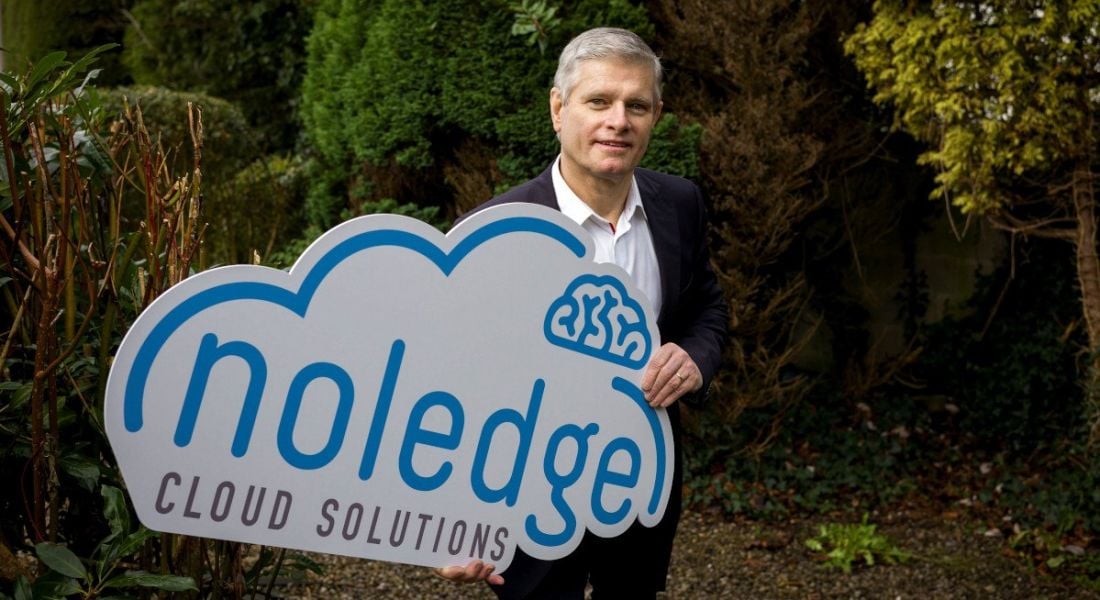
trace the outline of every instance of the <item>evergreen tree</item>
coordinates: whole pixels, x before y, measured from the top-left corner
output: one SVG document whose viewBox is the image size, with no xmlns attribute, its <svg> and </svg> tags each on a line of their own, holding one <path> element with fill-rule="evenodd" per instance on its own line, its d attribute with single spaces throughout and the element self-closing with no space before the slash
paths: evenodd
<svg viewBox="0 0 1100 600">
<path fill-rule="evenodd" d="M 510 186 L 535 175 L 554 158 L 558 145 L 549 122 L 548 95 L 560 50 L 576 33 L 600 25 L 625 27 L 651 39 L 654 31 L 644 8 L 623 0 L 562 2 L 559 6 L 541 7 L 498 1 L 472 4 L 455 0 L 416 4 L 398 0 L 325 0 L 319 4 L 314 29 L 309 39 L 307 73 L 303 88 L 303 118 L 309 138 L 318 151 L 321 170 L 311 193 L 310 221 L 329 227 L 345 207 L 376 197 L 440 205 L 454 216 Z M 674 118 L 658 126 L 649 164 L 689 171 L 695 169 L 698 128 L 680 126 Z"/>
</svg>

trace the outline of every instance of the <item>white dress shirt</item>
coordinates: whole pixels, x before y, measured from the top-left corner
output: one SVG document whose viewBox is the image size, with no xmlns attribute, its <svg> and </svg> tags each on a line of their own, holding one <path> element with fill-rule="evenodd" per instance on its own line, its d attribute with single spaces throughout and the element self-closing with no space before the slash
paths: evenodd
<svg viewBox="0 0 1100 600">
<path fill-rule="evenodd" d="M 659 314 L 662 302 L 660 273 L 652 238 L 636 181 L 633 176 L 624 208 L 614 225 L 598 215 L 568 186 L 560 172 L 560 155 L 552 167 L 552 180 L 558 203 L 562 213 L 586 230 L 595 242 L 595 262 L 611 262 L 622 268 L 628 273 L 639 290 L 646 295 L 655 314 Z"/>
</svg>

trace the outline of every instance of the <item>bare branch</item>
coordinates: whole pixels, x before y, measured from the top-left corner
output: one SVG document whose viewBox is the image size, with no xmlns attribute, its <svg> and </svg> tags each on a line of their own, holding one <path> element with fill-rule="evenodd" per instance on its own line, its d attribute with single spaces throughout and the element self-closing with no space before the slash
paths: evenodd
<svg viewBox="0 0 1100 600">
<path fill-rule="evenodd" d="M 1032 235 L 1037 237 L 1073 241 L 1076 237 L 1076 230 L 1073 226 L 1074 219 L 1064 217 L 1035 220 L 1028 220 L 1019 218 L 1007 212 L 1002 212 L 988 217 L 991 224 L 996 228 L 1010 233 L 1028 236 Z M 1066 228 L 1061 225 L 1068 225 Z"/>
</svg>

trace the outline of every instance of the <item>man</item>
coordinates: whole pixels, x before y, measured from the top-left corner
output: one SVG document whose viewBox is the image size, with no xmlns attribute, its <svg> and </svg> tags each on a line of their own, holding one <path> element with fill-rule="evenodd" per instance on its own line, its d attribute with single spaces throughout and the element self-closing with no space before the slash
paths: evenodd
<svg viewBox="0 0 1100 600">
<path fill-rule="evenodd" d="M 661 65 L 654 52 L 636 35 L 623 29 L 599 28 L 582 33 L 563 49 L 550 98 L 551 119 L 561 144 L 561 153 L 551 167 L 534 179 L 482 205 L 478 209 L 510 202 L 534 202 L 560 210 L 594 236 L 597 262 L 614 262 L 626 270 L 657 311 L 663 345 L 656 351 L 644 373 L 642 387 L 651 406 L 668 408 L 677 449 L 680 429 L 677 401 L 690 395 L 703 395 L 718 367 L 728 314 L 705 248 L 705 214 L 700 190 L 687 180 L 638 168 L 661 110 Z M 617 539 L 602 539 L 588 533 L 574 553 L 556 561 L 538 560 L 519 552 L 503 577 L 481 561 L 438 571 L 442 576 L 457 581 L 487 580 L 501 598 L 583 598 L 587 582 L 592 584 L 594 597 L 652 598 L 664 587 L 673 539 L 680 512 L 681 463 L 678 449 L 671 495 L 663 520 L 652 529 L 635 524 Z"/>
</svg>

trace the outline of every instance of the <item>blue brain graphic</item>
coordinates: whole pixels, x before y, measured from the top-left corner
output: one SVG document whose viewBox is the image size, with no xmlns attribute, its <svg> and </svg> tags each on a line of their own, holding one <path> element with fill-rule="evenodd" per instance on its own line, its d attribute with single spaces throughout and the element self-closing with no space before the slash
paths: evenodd
<svg viewBox="0 0 1100 600">
<path fill-rule="evenodd" d="M 555 345 L 634 369 L 644 367 L 651 351 L 651 341 L 643 309 L 637 301 L 630 297 L 623 285 L 618 279 L 608 276 L 583 275 L 571 282 L 564 294 L 554 301 L 549 308 L 544 325 L 544 332 L 548 340 Z"/>
</svg>

